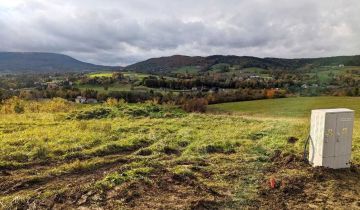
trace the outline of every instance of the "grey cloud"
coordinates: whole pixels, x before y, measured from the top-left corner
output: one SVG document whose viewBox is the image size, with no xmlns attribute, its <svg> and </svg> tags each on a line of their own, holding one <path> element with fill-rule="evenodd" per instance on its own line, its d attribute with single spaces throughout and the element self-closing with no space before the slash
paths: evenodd
<svg viewBox="0 0 360 210">
<path fill-rule="evenodd" d="M 304 0 L 300 1 L 286 0 L 273 1 L 269 0 L 196 0 L 171 1 L 165 0 L 125 0 L 121 1 L 111 0 L 98 1 L 92 0 L 14 0 L 10 1 L 0 0 L 0 51 L 48 51 L 68 54 L 78 59 L 99 64 L 124 65 L 152 57 L 176 54 L 196 55 L 225 54 L 250 55 L 264 57 L 309 57 L 354 54 L 359 54 L 360 40 L 360 16 L 358 12 L 360 8 L 360 2 L 356 0 Z"/>
</svg>

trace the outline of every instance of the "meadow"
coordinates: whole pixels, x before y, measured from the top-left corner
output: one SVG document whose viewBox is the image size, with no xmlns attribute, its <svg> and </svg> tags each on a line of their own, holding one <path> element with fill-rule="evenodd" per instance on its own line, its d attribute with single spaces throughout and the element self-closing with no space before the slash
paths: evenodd
<svg viewBox="0 0 360 210">
<path fill-rule="evenodd" d="M 301 118 L 310 117 L 311 111 L 313 109 L 341 108 L 347 108 L 352 109 L 356 111 L 355 113 L 357 117 L 360 117 L 360 97 L 338 97 L 324 96 L 322 97 L 299 97 L 283 98 L 272 100 L 264 99 L 266 100 L 261 100 L 241 102 L 228 103 L 211 105 L 210 109 L 214 111 L 216 110 L 229 112 L 233 112 L 250 116 L 265 117 L 278 117 Z"/>
<path fill-rule="evenodd" d="M 211 105 L 207 114 L 186 113 L 175 107 L 158 105 L 150 102 L 142 104 L 129 104 L 118 102 L 96 105 L 77 105 L 59 100 L 55 102 L 20 102 L 25 104 L 24 112 L 20 114 L 13 113 L 1 114 L 0 123 L 0 208 L 6 209 L 23 208 L 74 208 L 85 207 L 89 208 L 146 209 L 235 209 L 269 207 L 327 208 L 354 207 L 358 206 L 360 169 L 356 165 L 360 164 L 360 126 L 358 117 L 360 112 L 359 98 L 318 97 L 320 98 L 292 98 Z M 301 156 L 304 142 L 309 130 L 308 110 L 315 108 L 327 108 L 338 106 L 355 109 L 357 116 L 354 130 L 353 157 L 354 168 L 338 172 L 313 169 L 301 161 Z M 279 186 L 275 189 L 269 189 L 268 180 L 275 177 Z M 342 193 L 345 197 L 339 197 L 337 193 Z M 325 190 L 327 194 L 320 194 Z"/>
</svg>

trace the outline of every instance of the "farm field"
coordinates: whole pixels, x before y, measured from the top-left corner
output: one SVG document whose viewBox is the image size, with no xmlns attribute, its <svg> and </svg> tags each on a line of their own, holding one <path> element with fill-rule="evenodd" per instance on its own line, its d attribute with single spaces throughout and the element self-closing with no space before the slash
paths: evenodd
<svg viewBox="0 0 360 210">
<path fill-rule="evenodd" d="M 188 114 L 176 108 L 151 104 L 76 105 L 63 102 L 40 102 L 25 105 L 25 114 L 0 114 L 0 209 L 88 208 L 109 209 L 197 209 L 296 208 L 300 209 L 319 208 L 342 208 L 355 209 L 360 207 L 360 130 L 359 115 L 360 111 L 359 98 L 317 97 L 319 98 L 291 98 L 212 105 L 209 112 L 205 114 Z M 348 107 L 356 110 L 357 118 L 355 123 L 353 149 L 353 168 L 344 170 L 314 169 L 303 163 L 301 158 L 304 141 L 308 133 L 309 125 L 308 112 L 313 108 Z M 277 187 L 272 190 L 269 186 L 269 179 L 275 179 Z"/>
<path fill-rule="evenodd" d="M 131 85 L 129 84 L 119 84 L 108 86 L 106 90 L 104 87 L 103 87 L 99 85 L 91 85 L 85 84 L 87 85 L 77 85 L 75 86 L 81 90 L 91 89 L 97 91 L 101 93 L 105 93 L 113 91 L 130 91 L 131 89 Z"/>
<path fill-rule="evenodd" d="M 355 78 L 359 78 L 360 76 L 359 74 L 353 74 L 350 72 L 354 70 L 358 71 L 360 68 L 356 66 L 337 67 L 331 66 L 324 66 L 322 67 L 315 68 L 307 75 L 313 76 L 317 75 L 319 78 L 321 84 L 329 84 L 329 83 L 334 76 L 349 76 Z"/>
<path fill-rule="evenodd" d="M 100 77 L 112 77 L 113 73 L 111 72 L 96 72 L 92 73 L 90 73 L 87 75 L 91 78 Z"/>
<path fill-rule="evenodd" d="M 269 100 L 268 99 L 262 100 L 228 103 L 211 105 L 210 110 L 214 111 L 218 110 L 220 111 L 235 112 L 239 114 L 261 117 L 280 117 L 299 118 L 310 117 L 311 111 L 312 109 L 331 108 L 347 108 L 352 109 L 356 111 L 355 113 L 357 117 L 360 117 L 360 97 L 333 97 L 325 96 L 323 97 L 299 97 L 285 98 Z"/>
</svg>

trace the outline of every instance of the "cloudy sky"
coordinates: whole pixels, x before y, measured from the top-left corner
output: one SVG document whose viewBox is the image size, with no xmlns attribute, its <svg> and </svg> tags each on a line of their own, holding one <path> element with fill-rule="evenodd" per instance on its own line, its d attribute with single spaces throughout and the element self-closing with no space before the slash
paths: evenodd
<svg viewBox="0 0 360 210">
<path fill-rule="evenodd" d="M 214 54 L 239 55 L 248 55 L 262 57 L 282 57 L 289 58 L 360 54 L 360 0 L 217 0 L 35 0 L 0 0 L 0 51 L 31 51 L 64 53 L 84 61 L 100 64 L 124 65 L 152 57 L 166 56 L 175 54 L 194 55 L 210 55 Z"/>
</svg>

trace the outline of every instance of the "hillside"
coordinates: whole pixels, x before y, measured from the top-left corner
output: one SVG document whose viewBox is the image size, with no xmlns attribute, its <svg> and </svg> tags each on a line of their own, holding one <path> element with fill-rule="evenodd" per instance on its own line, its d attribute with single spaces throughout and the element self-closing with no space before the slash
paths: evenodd
<svg viewBox="0 0 360 210">
<path fill-rule="evenodd" d="M 32 101 L 12 101 L 16 104 L 24 104 L 24 114 L 9 113 L 0 115 L 0 209 L 192 209 L 358 209 L 360 188 L 360 144 L 359 119 L 355 121 L 353 145 L 352 168 L 340 170 L 313 168 L 302 161 L 302 156 L 304 141 L 308 133 L 309 123 L 308 111 L 324 104 L 328 106 L 353 108 L 358 114 L 360 107 L 355 103 L 360 99 L 353 97 L 316 97 L 310 98 L 279 99 L 258 101 L 260 105 L 253 108 L 254 102 L 232 103 L 229 107 L 225 104 L 217 106 L 231 113 L 187 114 L 175 108 L 150 104 L 140 104 L 96 105 L 92 106 L 78 105 L 59 99 L 38 102 Z M 278 113 L 266 108 L 274 105 L 284 112 Z M 254 115 L 255 109 L 260 107 L 265 116 Z M 276 179 L 276 187 L 269 187 L 269 179 Z"/>
<path fill-rule="evenodd" d="M 115 67 L 110 67 L 92 64 L 83 62 L 66 55 L 53 53 L 49 53 L 29 52 L 25 53 L 13 52 L 0 52 L 0 72 L 37 72 L 72 72 L 79 71 L 102 70 L 111 69 Z"/>
<path fill-rule="evenodd" d="M 318 67 L 319 66 L 336 66 L 343 64 L 346 66 L 360 66 L 360 56 L 339 56 L 335 57 L 313 58 L 292 59 L 272 58 L 262 58 L 246 56 L 237 56 L 231 55 L 227 56 L 223 55 L 216 55 L 205 57 L 198 56 L 194 57 L 179 55 L 173 55 L 175 56 L 154 58 L 127 66 L 124 70 L 130 70 L 149 73 L 166 73 L 178 70 L 179 68 L 186 67 L 196 67 L 200 71 L 206 71 L 210 70 L 212 66 L 219 64 L 228 64 L 232 66 L 236 66 L 239 69 L 254 67 L 265 69 L 288 70 L 293 70 L 308 66 Z"/>
</svg>

